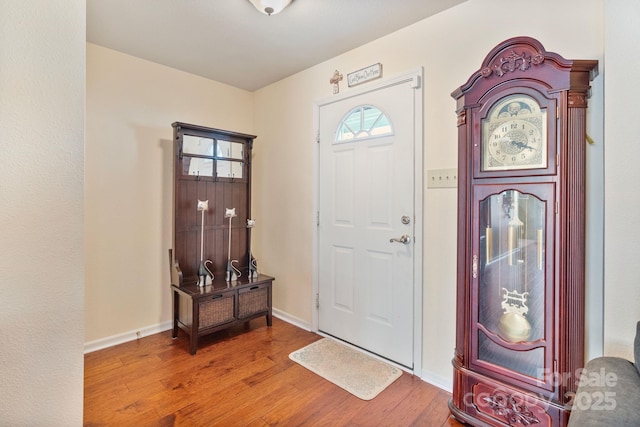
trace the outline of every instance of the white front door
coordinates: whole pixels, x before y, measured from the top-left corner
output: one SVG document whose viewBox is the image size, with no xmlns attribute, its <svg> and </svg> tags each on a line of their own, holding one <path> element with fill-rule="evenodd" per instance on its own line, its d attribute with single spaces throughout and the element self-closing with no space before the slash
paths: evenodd
<svg viewBox="0 0 640 427">
<path fill-rule="evenodd" d="M 318 269 L 318 330 L 331 335 L 409 368 L 414 368 L 415 287 L 415 234 L 416 226 L 414 149 L 422 141 L 416 141 L 416 91 L 420 79 L 414 78 L 325 104 L 319 107 L 319 196 Z"/>
</svg>

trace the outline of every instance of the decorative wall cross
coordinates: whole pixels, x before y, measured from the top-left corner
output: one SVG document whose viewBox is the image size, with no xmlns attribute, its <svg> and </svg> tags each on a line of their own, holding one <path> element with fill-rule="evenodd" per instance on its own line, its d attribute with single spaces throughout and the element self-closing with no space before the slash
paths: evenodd
<svg viewBox="0 0 640 427">
<path fill-rule="evenodd" d="M 339 82 L 343 80 L 343 75 L 337 70 L 335 70 L 333 75 L 331 79 L 329 81 L 333 86 L 333 94 L 335 94 L 339 93 Z"/>
</svg>

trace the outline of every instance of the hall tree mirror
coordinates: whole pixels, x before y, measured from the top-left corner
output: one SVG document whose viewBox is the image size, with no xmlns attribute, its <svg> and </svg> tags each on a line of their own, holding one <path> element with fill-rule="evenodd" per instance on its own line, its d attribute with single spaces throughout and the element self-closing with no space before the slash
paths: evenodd
<svg viewBox="0 0 640 427">
<path fill-rule="evenodd" d="M 246 162 L 245 155 L 245 143 L 197 135 L 184 134 L 182 137 L 182 143 L 180 151 L 182 166 L 181 171 L 182 175 L 188 175 L 197 177 L 220 178 L 241 179 L 245 178 L 245 166 Z"/>
<path fill-rule="evenodd" d="M 214 177 L 214 172 L 213 154 L 214 152 L 214 140 L 210 138 L 206 138 L 192 135 L 184 135 L 182 147 L 182 166 L 181 170 L 183 175 L 201 176 Z"/>
<path fill-rule="evenodd" d="M 238 160 L 242 160 L 244 157 L 244 144 L 240 143 L 223 140 L 217 140 L 216 156 L 220 158 L 229 158 Z"/>
<path fill-rule="evenodd" d="M 217 170 L 217 177 L 234 178 L 242 178 L 244 175 L 244 144 L 225 140 L 217 140 L 216 144 Z M 228 160 L 221 160 L 223 159 L 230 159 Z"/>
</svg>

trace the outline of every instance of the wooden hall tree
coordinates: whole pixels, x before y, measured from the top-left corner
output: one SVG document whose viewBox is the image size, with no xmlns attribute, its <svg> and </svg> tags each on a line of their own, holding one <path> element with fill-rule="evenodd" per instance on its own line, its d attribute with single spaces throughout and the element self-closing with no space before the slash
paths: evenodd
<svg viewBox="0 0 640 427">
<path fill-rule="evenodd" d="M 170 254 L 173 307 L 173 337 L 176 338 L 180 329 L 190 336 L 190 353 L 195 354 L 200 337 L 264 315 L 268 326 L 272 323 L 271 297 L 272 277 L 257 273 L 250 249 L 251 153 L 256 136 L 177 122 L 172 125 L 174 129 L 174 181 L 173 204 L 174 210 L 173 249 Z"/>
</svg>

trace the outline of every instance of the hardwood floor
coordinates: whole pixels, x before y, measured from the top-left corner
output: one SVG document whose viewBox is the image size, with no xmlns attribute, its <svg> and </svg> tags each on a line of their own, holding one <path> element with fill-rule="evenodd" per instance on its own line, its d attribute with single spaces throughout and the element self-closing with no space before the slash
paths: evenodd
<svg viewBox="0 0 640 427">
<path fill-rule="evenodd" d="M 84 426 L 391 426 L 461 426 L 449 414 L 447 404 L 450 394 L 405 372 L 402 376 L 373 400 L 363 401 L 302 367 L 288 358 L 288 354 L 322 337 L 274 318 L 272 328 L 266 327 L 264 319 L 257 319 L 250 322 L 246 329 L 240 328 L 220 332 L 201 339 L 197 355 L 191 356 L 188 351 L 188 337 L 180 332 L 178 339 L 173 340 L 169 331 L 85 355 Z"/>
</svg>

